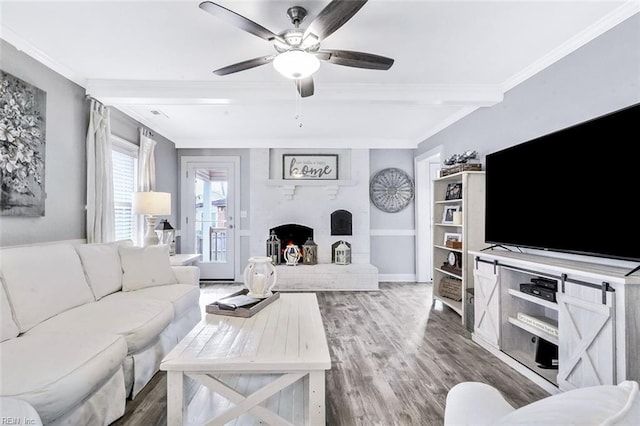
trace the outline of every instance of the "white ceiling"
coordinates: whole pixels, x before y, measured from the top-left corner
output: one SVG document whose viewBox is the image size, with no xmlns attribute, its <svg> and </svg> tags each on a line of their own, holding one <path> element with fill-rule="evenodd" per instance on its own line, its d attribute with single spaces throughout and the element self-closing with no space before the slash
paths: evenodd
<svg viewBox="0 0 640 426">
<path fill-rule="evenodd" d="M 500 103 L 505 92 L 639 11 L 640 2 L 634 1 L 490 1 L 370 0 L 351 20 L 322 42 L 322 48 L 362 51 L 395 58 L 395 63 L 389 71 L 364 70 L 324 63 L 314 76 L 315 95 L 298 100 L 294 83 L 278 74 L 270 64 L 226 76 L 215 76 L 211 70 L 274 52 L 272 45 L 198 8 L 199 0 L 167 1 L 58 1 L 0 0 L 0 37 L 87 89 L 89 95 L 117 108 L 175 142 L 177 147 L 292 147 L 411 148 L 479 107 Z M 243 1 L 219 0 L 220 4 L 277 33 L 292 26 L 285 13 L 290 6 L 301 5 L 309 11 L 304 28 L 330 1 L 300 0 L 281 1 L 265 0 Z"/>
</svg>

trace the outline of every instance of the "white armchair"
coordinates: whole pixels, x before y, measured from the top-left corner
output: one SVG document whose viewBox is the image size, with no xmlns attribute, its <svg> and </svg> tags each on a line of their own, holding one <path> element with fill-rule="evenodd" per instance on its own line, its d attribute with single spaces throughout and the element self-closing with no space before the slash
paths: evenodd
<svg viewBox="0 0 640 426">
<path fill-rule="evenodd" d="M 498 390 L 486 384 L 474 382 L 465 382 L 454 386 L 449 392 L 446 399 L 444 426 L 483 425 L 501 425 L 505 426 L 522 425 L 618 425 L 636 426 L 640 424 L 640 396 L 638 383 L 634 381 L 625 381 L 616 386 L 608 385 L 580 388 L 551 396 L 517 409 L 511 406 L 502 396 Z"/>
</svg>

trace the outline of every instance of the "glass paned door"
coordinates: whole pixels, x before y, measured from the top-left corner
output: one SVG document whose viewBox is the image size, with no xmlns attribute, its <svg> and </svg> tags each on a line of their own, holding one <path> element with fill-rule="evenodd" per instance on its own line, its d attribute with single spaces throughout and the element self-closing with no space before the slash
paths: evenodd
<svg viewBox="0 0 640 426">
<path fill-rule="evenodd" d="M 191 251 L 201 255 L 201 260 L 198 265 L 201 270 L 201 278 L 208 279 L 234 279 L 235 260 L 234 255 L 234 238 L 233 185 L 234 163 L 190 163 L 187 172 L 188 191 L 187 202 L 189 203 L 186 223 L 188 240 L 187 245 Z"/>
</svg>

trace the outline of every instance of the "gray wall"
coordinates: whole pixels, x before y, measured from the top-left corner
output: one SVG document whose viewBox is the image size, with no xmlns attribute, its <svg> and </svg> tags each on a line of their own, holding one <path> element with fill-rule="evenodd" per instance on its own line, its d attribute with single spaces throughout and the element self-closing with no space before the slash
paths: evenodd
<svg viewBox="0 0 640 426">
<path fill-rule="evenodd" d="M 490 108 L 481 108 L 444 130 L 419 144 L 415 156 L 443 144 L 443 158 L 470 149 L 477 150 L 483 161 L 486 154 L 532 139 L 635 103 L 640 102 L 640 14 L 637 14 L 514 88 L 505 94 L 504 101 Z"/>
<path fill-rule="evenodd" d="M 413 200 L 406 208 L 396 213 L 387 213 L 380 210 L 372 204 L 370 212 L 371 244 L 371 263 L 377 267 L 384 280 L 388 274 L 408 276 L 415 274 L 415 225 L 414 220 L 415 206 Z M 371 178 L 382 169 L 393 167 L 403 170 L 413 179 L 414 175 L 414 150 L 404 149 L 371 149 L 370 154 L 370 164 Z"/>
<path fill-rule="evenodd" d="M 70 81 L 23 53 L 4 41 L 0 39 L 0 68 L 5 71 L 34 85 L 47 92 L 45 175 L 45 187 L 47 194 L 44 217 L 36 218 L 10 217 L 0 217 L 0 246 L 21 245 L 52 241 L 86 239 L 86 152 L 85 145 L 88 122 L 89 101 L 85 99 L 85 89 Z M 172 193 L 172 215 L 169 221 L 177 222 L 177 189 L 178 185 L 177 172 L 178 166 L 175 145 L 164 137 L 156 134 L 157 145 L 156 150 L 157 190 Z M 111 108 L 112 133 L 139 145 L 138 128 L 142 125 L 121 112 Z"/>
<path fill-rule="evenodd" d="M 152 138 L 157 142 L 154 154 L 156 165 L 156 191 L 161 192 L 170 192 L 172 205 L 170 216 L 163 216 L 162 219 L 167 219 L 172 226 L 176 228 L 178 224 L 179 212 L 179 197 L 178 160 L 177 151 L 173 142 L 163 136 L 152 131 Z M 111 133 L 139 146 L 139 128 L 143 126 L 138 122 L 115 108 L 111 108 Z"/>
<path fill-rule="evenodd" d="M 83 239 L 86 235 L 86 174 L 85 141 L 88 122 L 88 103 L 85 99 L 85 92 L 83 88 L 61 76 L 2 40 L 0 40 L 0 69 L 47 92 L 46 121 L 45 167 L 45 189 L 47 196 L 45 204 L 45 216 L 33 218 L 0 216 L 0 245 L 4 246 L 63 240 Z"/>
<path fill-rule="evenodd" d="M 422 142 L 416 151 L 417 156 L 438 146 L 443 147 L 443 158 L 470 149 L 478 150 L 482 162 L 487 154 L 555 131 L 622 108 L 640 102 L 640 14 L 636 14 L 609 31 L 507 92 L 503 102 L 492 107 L 479 109 L 436 135 Z M 594 152 L 594 173 L 602 173 L 598 159 L 598 149 L 607 149 L 607 141 L 603 141 L 600 147 L 584 147 Z M 568 257 L 594 261 L 598 259 L 545 252 L 556 257 Z M 609 264 L 624 264 L 606 259 Z"/>
</svg>

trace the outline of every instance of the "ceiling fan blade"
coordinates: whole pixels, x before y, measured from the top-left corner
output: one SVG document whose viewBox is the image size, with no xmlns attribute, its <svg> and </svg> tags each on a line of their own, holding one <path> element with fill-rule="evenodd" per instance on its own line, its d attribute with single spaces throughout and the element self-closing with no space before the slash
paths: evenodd
<svg viewBox="0 0 640 426">
<path fill-rule="evenodd" d="M 213 71 L 214 74 L 222 76 L 233 73 L 245 70 L 264 65 L 273 61 L 274 57 L 273 55 L 271 56 L 265 56 L 252 59 L 234 64 Z"/>
<path fill-rule="evenodd" d="M 272 41 L 275 39 L 285 42 L 282 38 L 271 31 L 249 19 L 211 1 L 203 1 L 199 6 L 201 9 L 206 11 L 213 15 L 225 20 L 237 27 L 245 31 L 264 39 L 268 41 Z"/>
<path fill-rule="evenodd" d="M 308 97 L 314 95 L 314 83 L 313 78 L 310 76 L 305 78 L 296 80 L 295 81 L 297 89 L 301 97 Z"/>
<path fill-rule="evenodd" d="M 352 67 L 377 70 L 387 70 L 394 64 L 394 59 L 372 54 L 352 51 L 324 49 L 317 52 L 317 58 L 334 64 Z M 323 54 L 328 54 L 330 55 L 328 59 L 324 59 Z"/>
<path fill-rule="evenodd" d="M 311 32 L 321 40 L 325 39 L 337 30 L 357 13 L 368 0 L 332 0 L 313 20 L 305 32 L 303 38 L 307 37 Z"/>
</svg>

